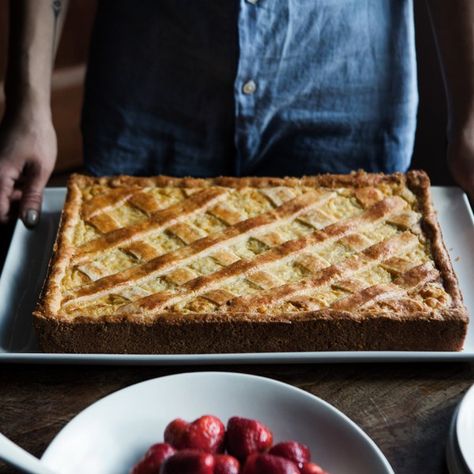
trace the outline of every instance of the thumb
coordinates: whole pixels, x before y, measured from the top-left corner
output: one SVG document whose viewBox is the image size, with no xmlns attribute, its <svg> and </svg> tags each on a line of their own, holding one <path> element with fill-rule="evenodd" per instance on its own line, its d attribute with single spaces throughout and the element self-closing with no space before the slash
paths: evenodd
<svg viewBox="0 0 474 474">
<path fill-rule="evenodd" d="M 41 209 L 43 191 L 48 179 L 48 174 L 42 173 L 40 169 L 32 170 L 30 174 L 26 177 L 22 192 L 22 196 L 20 204 L 20 216 L 26 227 L 31 228 L 35 227 L 39 221 Z"/>
</svg>

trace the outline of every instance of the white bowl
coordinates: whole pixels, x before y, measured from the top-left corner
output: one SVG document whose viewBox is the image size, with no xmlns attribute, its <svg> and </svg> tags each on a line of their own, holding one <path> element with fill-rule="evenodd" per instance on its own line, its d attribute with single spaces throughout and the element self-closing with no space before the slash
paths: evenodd
<svg viewBox="0 0 474 474">
<path fill-rule="evenodd" d="M 459 406 L 456 422 L 456 436 L 462 458 L 464 462 L 471 472 L 474 472 L 474 385 L 465 394 Z"/>
<path fill-rule="evenodd" d="M 236 373 L 216 372 L 197 372 L 162 377 L 137 384 L 114 393 L 91 405 L 67 424 L 51 443 L 42 458 L 47 465 L 63 474 L 126 474 L 141 457 L 150 445 L 163 440 L 164 427 L 174 418 L 180 417 L 190 421 L 204 414 L 212 414 L 221 418 L 225 424 L 232 415 L 259 419 L 271 428 L 276 442 L 292 439 L 307 444 L 312 451 L 312 459 L 332 474 L 393 474 L 393 470 L 375 443 L 350 419 L 326 402 L 304 391 L 272 379 Z"/>
</svg>

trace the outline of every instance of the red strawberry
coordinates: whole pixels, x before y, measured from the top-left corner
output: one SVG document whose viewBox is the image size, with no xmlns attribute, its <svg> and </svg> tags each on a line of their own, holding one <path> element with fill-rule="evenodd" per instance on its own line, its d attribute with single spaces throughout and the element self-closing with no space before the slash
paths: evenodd
<svg viewBox="0 0 474 474">
<path fill-rule="evenodd" d="M 241 474 L 300 474 L 300 471 L 294 463 L 284 458 L 268 454 L 260 454 L 256 453 L 248 457 Z"/>
<path fill-rule="evenodd" d="M 227 446 L 228 452 L 239 460 L 243 460 L 249 455 L 256 452 L 262 452 L 271 447 L 273 438 L 272 433 L 268 427 L 256 420 L 237 417 L 233 417 L 229 419 L 227 427 Z"/>
<path fill-rule="evenodd" d="M 232 456 L 228 455 L 215 455 L 214 458 L 215 462 L 214 473 L 212 474 L 239 474 L 240 468 L 240 464 L 236 458 Z"/>
<path fill-rule="evenodd" d="M 219 418 L 211 415 L 206 415 L 200 417 L 189 425 L 185 432 L 183 441 L 184 441 L 185 448 L 198 449 L 212 453 L 222 452 L 224 443 L 225 431 L 225 426 Z"/>
<path fill-rule="evenodd" d="M 306 445 L 293 441 L 287 441 L 285 442 L 281 442 L 275 445 L 269 450 L 269 454 L 271 454 L 285 458 L 293 462 L 301 469 L 304 463 L 310 462 L 310 453 L 309 449 Z"/>
<path fill-rule="evenodd" d="M 164 443 L 158 443 L 151 446 L 147 451 L 144 456 L 134 467 L 131 472 L 131 474 L 159 474 L 161 466 L 165 459 L 173 455 L 176 451 L 170 444 Z"/>
<path fill-rule="evenodd" d="M 214 470 L 214 457 L 212 454 L 196 450 L 183 449 L 165 460 L 161 468 L 160 474 L 213 474 Z"/>
<path fill-rule="evenodd" d="M 182 441 L 183 435 L 189 423 L 179 417 L 169 423 L 166 427 L 164 433 L 164 441 L 170 444 L 177 449 L 183 449 Z"/>
<path fill-rule="evenodd" d="M 178 418 L 174 420 L 166 427 L 164 435 L 165 441 L 171 444 L 178 449 L 196 449 L 212 453 L 222 452 L 223 448 L 225 432 L 225 427 L 219 418 L 211 415 L 204 415 L 190 423 Z"/>
<path fill-rule="evenodd" d="M 302 468 L 300 468 L 300 470 L 301 474 L 329 474 L 321 468 L 321 467 L 314 463 L 310 462 L 304 464 Z"/>
</svg>

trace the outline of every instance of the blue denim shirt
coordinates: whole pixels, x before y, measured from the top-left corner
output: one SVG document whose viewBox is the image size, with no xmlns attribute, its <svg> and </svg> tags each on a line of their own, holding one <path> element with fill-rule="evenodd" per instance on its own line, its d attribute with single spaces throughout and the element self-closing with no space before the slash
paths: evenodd
<svg viewBox="0 0 474 474">
<path fill-rule="evenodd" d="M 86 168 L 94 174 L 157 174 L 206 176 L 221 175 L 298 175 L 322 172 L 348 172 L 355 169 L 390 172 L 407 169 L 412 152 L 416 122 L 417 96 L 412 0 L 139 0 L 100 0 L 92 39 L 82 122 Z"/>
</svg>

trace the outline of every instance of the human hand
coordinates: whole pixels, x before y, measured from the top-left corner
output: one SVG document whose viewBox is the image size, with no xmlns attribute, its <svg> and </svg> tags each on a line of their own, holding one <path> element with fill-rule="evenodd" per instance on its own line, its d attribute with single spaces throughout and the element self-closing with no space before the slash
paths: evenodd
<svg viewBox="0 0 474 474">
<path fill-rule="evenodd" d="M 56 136 L 49 111 L 23 110 L 13 117 L 5 116 L 0 128 L 0 223 L 6 223 L 12 216 L 12 205 L 15 201 L 19 201 L 19 215 L 26 226 L 30 228 L 35 226 L 39 220 L 43 190 L 53 170 L 57 152 L 57 145 Z"/>
</svg>

